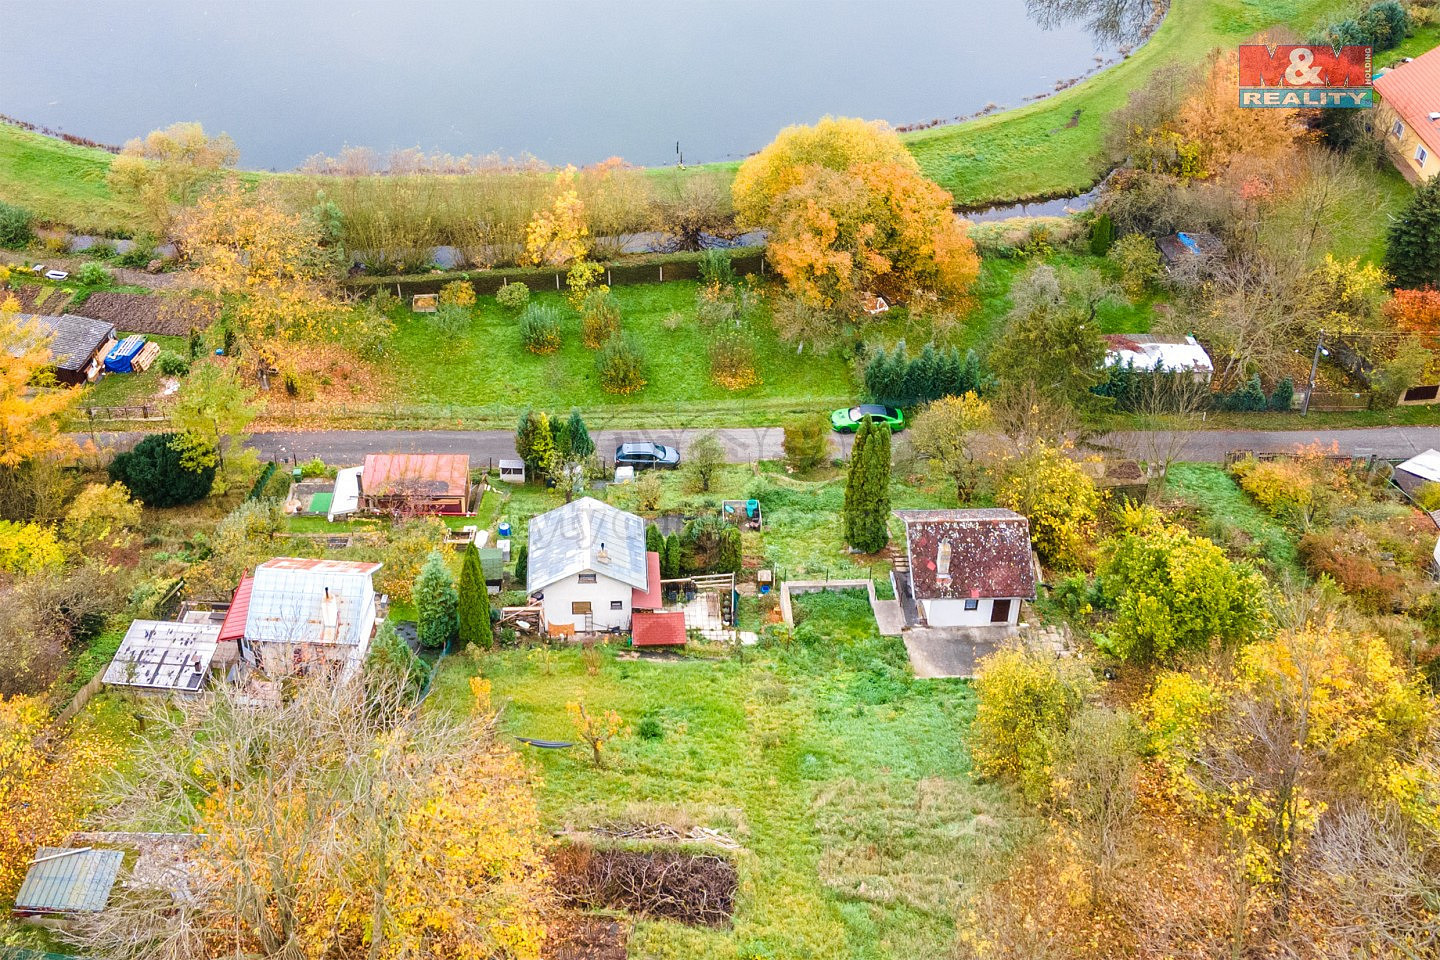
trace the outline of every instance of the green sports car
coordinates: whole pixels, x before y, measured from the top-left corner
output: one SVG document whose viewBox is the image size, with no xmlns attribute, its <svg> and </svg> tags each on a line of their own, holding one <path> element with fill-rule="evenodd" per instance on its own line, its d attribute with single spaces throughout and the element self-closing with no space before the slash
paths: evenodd
<svg viewBox="0 0 1440 960">
<path fill-rule="evenodd" d="M 887 424 L 893 433 L 904 429 L 904 414 L 897 408 L 875 404 L 863 404 L 853 407 L 834 411 L 830 417 L 833 430 L 843 433 L 852 433 L 858 430 L 861 420 L 868 415 L 875 421 Z"/>
</svg>

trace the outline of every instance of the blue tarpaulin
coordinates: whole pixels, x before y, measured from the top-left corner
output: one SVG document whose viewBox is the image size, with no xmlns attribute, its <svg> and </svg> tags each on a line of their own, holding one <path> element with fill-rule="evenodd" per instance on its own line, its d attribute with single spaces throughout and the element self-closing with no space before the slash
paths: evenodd
<svg viewBox="0 0 1440 960">
<path fill-rule="evenodd" d="M 115 346 L 105 358 L 104 365 L 107 371 L 117 373 L 133 373 L 132 362 L 145 346 L 146 337 L 138 335 L 127 336 Z"/>
</svg>

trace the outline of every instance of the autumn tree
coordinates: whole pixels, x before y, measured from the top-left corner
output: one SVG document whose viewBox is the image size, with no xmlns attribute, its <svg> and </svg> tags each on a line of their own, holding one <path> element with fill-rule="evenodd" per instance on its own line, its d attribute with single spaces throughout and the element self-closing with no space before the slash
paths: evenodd
<svg viewBox="0 0 1440 960">
<path fill-rule="evenodd" d="M 1104 360 L 1107 348 L 1098 317 L 1099 308 L 1110 298 L 1111 290 L 1090 273 L 1062 273 L 1047 265 L 1034 268 L 1016 284 L 1012 296 L 1014 303 L 1001 336 L 990 353 L 989 363 L 1007 393 L 1027 385 L 1080 411 L 1096 404 L 1091 389 L 1104 380 Z"/>
<path fill-rule="evenodd" d="M 992 414 L 988 403 L 971 391 L 960 396 L 942 397 L 925 406 L 915 417 L 910 438 L 916 453 L 927 461 L 934 470 L 949 479 L 955 486 L 957 501 L 963 506 L 973 495 L 980 476 L 979 455 L 984 434 L 993 426 Z"/>
<path fill-rule="evenodd" d="M 783 426 L 783 448 L 786 466 L 793 471 L 805 474 L 830 458 L 830 425 L 827 418 L 820 412 L 808 415 L 800 415 L 787 420 Z"/>
<path fill-rule="evenodd" d="M 685 467 L 687 483 L 694 492 L 709 493 L 716 474 L 725 463 L 726 453 L 716 433 L 710 432 L 701 435 L 691 443 L 687 455 Z"/>
<path fill-rule="evenodd" d="M 1082 706 L 1072 717 L 1058 748 L 1053 787 L 1055 799 L 1089 865 L 1089 900 L 1092 911 L 1100 906 L 1102 891 L 1122 857 L 1128 832 L 1133 828 L 1139 791 L 1137 782 L 1145 743 L 1140 729 L 1128 711 L 1099 706 Z"/>
<path fill-rule="evenodd" d="M 6 361 L 0 364 L 0 516 L 21 519 L 35 515 L 35 491 L 29 482 L 35 472 L 45 472 L 50 463 L 68 458 L 76 452 L 75 444 L 62 431 L 63 422 L 78 400 L 78 391 L 57 388 L 51 368 L 50 338 L 36 323 L 20 321 L 18 301 L 13 296 L 0 291 L 0 354 Z"/>
<path fill-rule="evenodd" d="M 102 484 L 92 482 L 81 490 L 67 508 L 61 529 L 67 541 L 82 549 L 97 547 L 120 547 L 130 542 L 141 523 L 142 507 L 138 501 L 131 498 L 130 491 L 121 483 Z"/>
<path fill-rule="evenodd" d="M 411 695 L 400 679 L 370 691 L 362 682 L 305 684 L 272 708 L 260 712 L 238 702 L 230 688 L 152 712 L 156 736 L 139 741 L 130 757 L 137 775 L 128 781 L 118 811 L 155 816 L 201 839 L 189 855 L 184 896 L 145 881 L 116 888 L 104 913 L 87 916 L 69 935 L 86 954 L 128 960 L 159 957 L 200 960 L 220 955 L 388 960 L 422 956 L 456 960 L 480 957 L 539 958 L 550 895 L 543 853 L 545 842 L 525 766 L 498 737 L 493 710 L 478 696 L 471 712 L 405 709 Z"/>
<path fill-rule="evenodd" d="M 1097 572 L 1101 594 L 1116 611 L 1116 618 L 1102 646 L 1122 659 L 1167 660 L 1186 653 L 1204 653 L 1214 645 L 1231 648 L 1263 634 L 1269 619 L 1264 578 L 1248 563 L 1231 561 L 1217 544 L 1164 521 L 1152 508 L 1122 510 L 1122 534 L 1107 546 L 1105 559 Z"/>
<path fill-rule="evenodd" d="M 571 165 L 556 173 L 552 186 L 549 205 L 537 211 L 527 227 L 525 246 L 528 262 L 538 266 L 562 266 L 586 260 L 591 244 L 585 206 L 579 195 L 576 182 L 577 170 Z"/>
<path fill-rule="evenodd" d="M 204 189 L 215 182 L 225 169 L 234 167 L 239 155 L 235 143 L 228 135 L 208 136 L 199 123 L 180 122 L 129 141 L 112 162 L 107 173 L 108 184 L 115 194 L 133 199 L 142 213 L 146 225 L 156 237 L 167 237 L 178 210 L 193 203 Z"/>
<path fill-rule="evenodd" d="M 862 553 L 874 553 L 883 548 L 889 540 L 888 521 L 890 509 L 891 439 L 890 428 L 867 415 L 863 418 L 855 436 L 847 474 L 842 515 L 845 543 Z"/>
<path fill-rule="evenodd" d="M 201 198 L 178 218 L 177 237 L 202 286 L 216 297 L 227 297 L 228 322 L 237 335 L 269 364 L 282 357 L 285 345 L 339 335 L 336 320 L 339 307 L 332 284 L 337 270 L 333 252 L 323 246 L 323 229 L 308 216 L 290 211 L 271 184 L 253 188 L 233 177 Z"/>
<path fill-rule="evenodd" d="M 587 710 L 583 701 L 571 701 L 566 708 L 577 735 L 592 750 L 592 760 L 595 767 L 601 769 L 606 768 L 602 752 L 605 745 L 616 737 L 623 729 L 623 722 L 619 714 L 613 710 L 599 711 Z"/>
<path fill-rule="evenodd" d="M 978 277 L 979 259 L 962 223 L 953 216 L 950 195 L 922 175 L 917 164 L 892 130 L 882 124 L 828 116 L 813 127 L 794 126 L 784 129 L 770 145 L 742 165 L 732 189 L 737 212 L 743 224 L 766 228 L 770 234 L 767 257 L 798 300 L 819 311 L 855 312 L 858 294 L 868 290 L 896 300 L 926 289 L 951 302 L 963 300 Z"/>
<path fill-rule="evenodd" d="M 1033 546 L 1043 560 L 1063 569 L 1073 569 L 1082 565 L 1090 549 L 1102 496 L 1080 465 L 1052 445 L 1040 444 L 1023 456 L 1007 464 L 996 497 L 997 503 L 1027 517 Z"/>
<path fill-rule="evenodd" d="M 181 464 L 189 470 L 214 469 L 216 478 L 214 491 L 221 493 L 253 472 L 257 455 L 245 445 L 249 437 L 247 429 L 263 406 L 252 391 L 241 384 L 231 368 L 215 362 L 204 362 L 196 365 L 183 381 L 170 414 L 170 427 L 177 435 L 173 445 L 181 451 Z"/>
</svg>

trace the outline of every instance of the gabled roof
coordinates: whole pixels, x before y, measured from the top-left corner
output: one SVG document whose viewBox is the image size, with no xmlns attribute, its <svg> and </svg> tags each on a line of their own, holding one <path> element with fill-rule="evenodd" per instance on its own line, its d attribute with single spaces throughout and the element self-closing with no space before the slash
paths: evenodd
<svg viewBox="0 0 1440 960">
<path fill-rule="evenodd" d="M 1109 334 L 1104 337 L 1107 343 L 1106 366 L 1132 366 L 1139 371 L 1152 371 L 1162 367 L 1166 371 L 1213 371 L 1213 364 L 1208 354 L 1193 336 L 1169 337 L 1146 334 Z"/>
<path fill-rule="evenodd" d="M 319 559 L 277 558 L 260 564 L 255 571 L 246 617 L 245 636 L 250 642 L 361 644 L 369 640 L 362 632 L 376 603 L 371 578 L 382 564 Z"/>
<path fill-rule="evenodd" d="M 631 630 L 633 646 L 683 646 L 687 640 L 685 617 L 683 611 L 657 612 L 637 611 L 632 614 L 632 626 Z"/>
<path fill-rule="evenodd" d="M 253 577 L 248 574 L 244 574 L 232 597 L 232 602 L 225 615 L 217 642 L 238 641 L 244 636 L 246 623 L 253 586 Z"/>
<path fill-rule="evenodd" d="M 1034 598 L 1036 585 L 1027 518 L 1009 510 L 994 508 L 945 510 L 900 510 L 894 512 L 905 523 L 912 590 L 916 599 Z M 941 544 L 949 544 L 948 570 L 937 570 Z"/>
<path fill-rule="evenodd" d="M 106 321 L 68 314 L 59 317 L 33 314 L 16 314 L 19 324 L 35 336 L 49 337 L 48 345 L 55 368 L 76 372 L 85 370 L 97 350 L 115 334 L 115 326 Z"/>
<path fill-rule="evenodd" d="M 98 912 L 105 908 L 122 864 L 124 853 L 120 850 L 79 848 L 75 849 L 42 846 L 37 849 L 28 871 L 14 902 L 14 911 L 21 913 Z"/>
<path fill-rule="evenodd" d="M 360 487 L 366 496 L 386 496 L 396 493 L 437 497 L 455 496 L 465 497 L 469 486 L 469 456 L 462 454 L 368 454 L 360 476 Z"/>
<path fill-rule="evenodd" d="M 639 590 L 647 590 L 647 577 L 644 522 L 640 517 L 586 496 L 531 519 L 528 528 L 528 558 L 527 589 L 533 593 L 574 574 L 592 570 Z"/>
<path fill-rule="evenodd" d="M 1440 154 L 1440 120 L 1429 119 L 1431 114 L 1440 113 L 1440 45 L 1421 56 L 1383 72 L 1374 78 L 1373 86 L 1385 101 L 1417 136 L 1424 143 L 1433 151 Z"/>
<path fill-rule="evenodd" d="M 632 610 L 657 610 L 663 606 L 659 553 L 647 550 L 646 557 L 647 583 L 647 589 L 632 589 Z"/>
</svg>

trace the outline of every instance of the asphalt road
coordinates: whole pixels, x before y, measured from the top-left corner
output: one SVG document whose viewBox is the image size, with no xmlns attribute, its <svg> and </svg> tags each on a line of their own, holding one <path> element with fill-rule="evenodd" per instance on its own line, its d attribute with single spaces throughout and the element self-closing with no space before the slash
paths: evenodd
<svg viewBox="0 0 1440 960">
<path fill-rule="evenodd" d="M 250 443 L 266 459 L 306 461 L 317 456 L 331 464 L 358 464 L 371 452 L 468 453 L 477 466 L 485 460 L 516 457 L 511 431 L 402 430 L 339 430 L 304 432 L 271 432 L 255 434 Z M 1348 455 L 1403 459 L 1431 447 L 1440 449 L 1440 427 L 1396 427 L 1309 431 L 1194 431 L 1174 438 L 1175 460 L 1222 462 L 1229 451 L 1286 452 L 1314 442 Z M 682 455 L 696 438 L 710 432 L 718 437 L 732 462 L 749 462 L 760 459 L 780 459 L 783 455 L 783 431 L 778 427 L 757 428 L 597 431 L 591 434 L 600 452 L 609 457 L 620 442 L 646 439 L 681 447 Z M 1116 433 L 1102 441 L 1132 455 L 1147 458 L 1170 452 L 1170 434 Z M 126 447 L 141 437 L 140 433 L 101 434 L 102 443 Z M 847 452 L 851 437 L 832 436 L 838 455 Z"/>
</svg>

